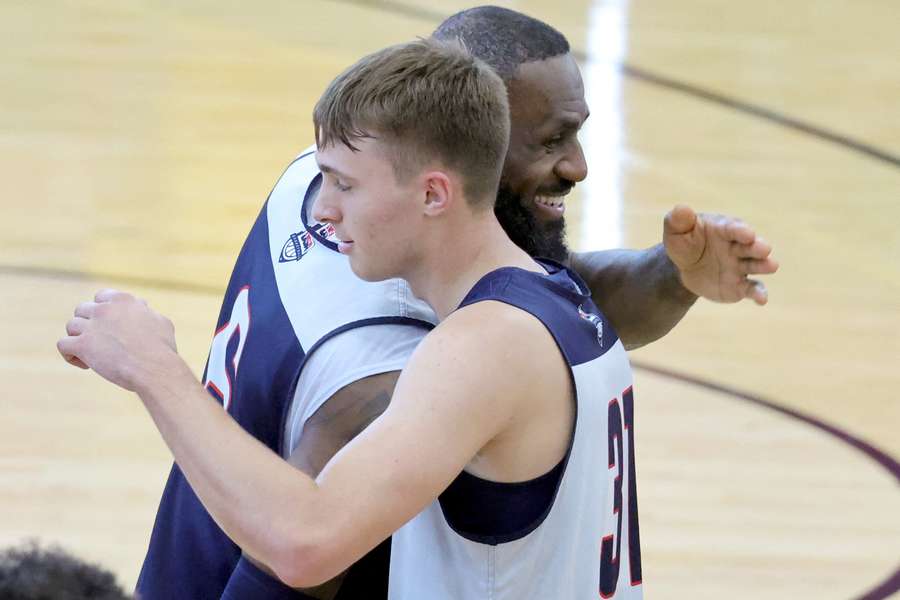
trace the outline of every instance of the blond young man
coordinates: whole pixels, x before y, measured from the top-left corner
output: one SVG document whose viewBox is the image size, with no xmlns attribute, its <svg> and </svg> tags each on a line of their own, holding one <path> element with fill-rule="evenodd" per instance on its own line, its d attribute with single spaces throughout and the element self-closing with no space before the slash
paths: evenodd
<svg viewBox="0 0 900 600">
<path fill-rule="evenodd" d="M 369 283 L 356 278 L 338 248 L 332 224 L 315 222 L 311 213 L 322 182 L 313 146 L 299 155 L 278 179 L 244 242 L 225 291 L 202 384 L 244 430 L 311 477 L 316 477 L 332 457 L 386 408 L 401 368 L 437 317 L 401 280 Z M 501 7 L 483 6 L 462 11 L 447 18 L 432 34 L 437 39 L 462 40 L 469 51 L 492 67 L 506 83 L 511 115 L 510 140 L 494 212 L 509 237 L 530 255 L 554 258 L 572 266 L 587 282 L 596 301 L 628 349 L 664 336 L 698 297 L 733 303 L 747 297 L 764 304 L 765 288 L 749 277 L 775 270 L 768 245 L 737 219 L 696 214 L 682 206 L 667 215 L 661 244 L 648 249 L 571 252 L 565 247 L 564 218 L 567 195 L 589 172 L 577 134 L 589 113 L 580 74 L 565 36 L 544 22 Z M 214 522 L 175 463 L 166 484 L 136 591 L 145 600 L 190 600 L 223 597 L 310 598 L 328 600 L 386 597 L 390 539 L 337 579 L 315 589 L 292 590 L 254 565 Z"/>
<path fill-rule="evenodd" d="M 632 397 L 630 373 L 622 344 L 594 305 L 582 280 L 556 262 L 536 262 L 506 237 L 492 210 L 508 138 L 508 108 L 502 81 L 490 69 L 453 45 L 422 41 L 387 49 L 364 59 L 332 83 L 317 107 L 318 164 L 325 177 L 314 210 L 317 220 L 331 223 L 355 274 L 370 282 L 400 276 L 433 308 L 441 323 L 421 343 L 398 381 L 389 409 L 332 459 L 315 480 L 291 468 L 237 426 L 208 395 L 176 353 L 172 324 L 130 295 L 108 290 L 78 307 L 58 348 L 69 361 L 90 367 L 114 383 L 138 393 L 204 506 L 233 540 L 289 584 L 304 587 L 328 581 L 396 530 L 391 569 L 391 598 L 543 598 L 640 597 L 640 556 L 635 554 L 633 447 L 627 433 Z M 499 506 L 496 519 L 483 519 L 480 511 L 487 499 Z"/>
</svg>

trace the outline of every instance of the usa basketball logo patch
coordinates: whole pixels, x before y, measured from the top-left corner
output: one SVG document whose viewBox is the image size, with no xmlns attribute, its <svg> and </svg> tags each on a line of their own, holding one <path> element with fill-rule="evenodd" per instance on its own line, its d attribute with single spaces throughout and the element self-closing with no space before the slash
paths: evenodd
<svg viewBox="0 0 900 600">
<path fill-rule="evenodd" d="M 331 223 L 316 223 L 311 228 L 312 232 L 316 235 L 329 241 L 336 244 L 339 240 L 337 238 L 335 229 Z"/>
<path fill-rule="evenodd" d="M 299 261 L 315 244 L 315 240 L 310 232 L 302 232 L 291 234 L 283 248 L 279 260 L 280 263 L 295 261 Z"/>
<path fill-rule="evenodd" d="M 579 316 L 593 325 L 597 331 L 597 338 L 598 342 L 602 347 L 603 343 L 603 322 L 599 315 L 598 315 L 584 311 L 583 305 L 578 307 Z"/>
</svg>

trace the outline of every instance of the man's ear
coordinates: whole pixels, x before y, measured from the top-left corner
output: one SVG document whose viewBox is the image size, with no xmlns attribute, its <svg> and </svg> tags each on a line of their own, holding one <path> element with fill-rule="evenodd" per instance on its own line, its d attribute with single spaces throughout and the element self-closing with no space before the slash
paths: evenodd
<svg viewBox="0 0 900 600">
<path fill-rule="evenodd" d="M 452 182 L 448 174 L 442 171 L 431 171 L 424 174 L 424 186 L 425 196 L 423 208 L 425 216 L 437 216 L 444 213 L 451 205 L 458 192 L 454 187 Z"/>
</svg>

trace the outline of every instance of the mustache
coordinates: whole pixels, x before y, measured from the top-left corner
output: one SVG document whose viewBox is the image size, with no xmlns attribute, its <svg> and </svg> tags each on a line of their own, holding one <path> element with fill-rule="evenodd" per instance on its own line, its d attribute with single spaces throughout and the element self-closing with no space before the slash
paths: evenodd
<svg viewBox="0 0 900 600">
<path fill-rule="evenodd" d="M 540 196 L 563 196 L 569 194 L 575 186 L 575 183 L 570 181 L 564 181 L 554 186 L 542 188 L 536 191 L 535 195 Z"/>
</svg>

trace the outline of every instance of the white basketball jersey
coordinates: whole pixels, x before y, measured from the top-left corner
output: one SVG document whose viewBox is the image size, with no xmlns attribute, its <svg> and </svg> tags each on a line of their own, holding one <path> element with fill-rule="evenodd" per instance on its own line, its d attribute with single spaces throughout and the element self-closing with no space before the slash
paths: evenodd
<svg viewBox="0 0 900 600">
<path fill-rule="evenodd" d="M 462 305 L 484 300 L 499 300 L 526 310 L 541 320 L 553 334 L 570 367 L 576 393 L 577 414 L 570 447 L 562 466 L 562 473 L 548 509 L 526 527 L 512 534 L 494 535 L 463 530 L 449 509 L 448 491 L 393 535 L 389 594 L 391 600 L 595 600 L 599 598 L 642 599 L 639 535 L 634 475 L 632 375 L 625 350 L 605 318 L 592 303 L 587 289 L 574 273 L 548 263 L 549 277 L 517 269 L 500 269 L 479 282 Z M 469 511 L 497 510 L 476 496 L 466 499 Z M 475 477 L 464 473 L 475 496 L 480 485 L 498 487 L 524 484 L 470 483 Z"/>
</svg>

